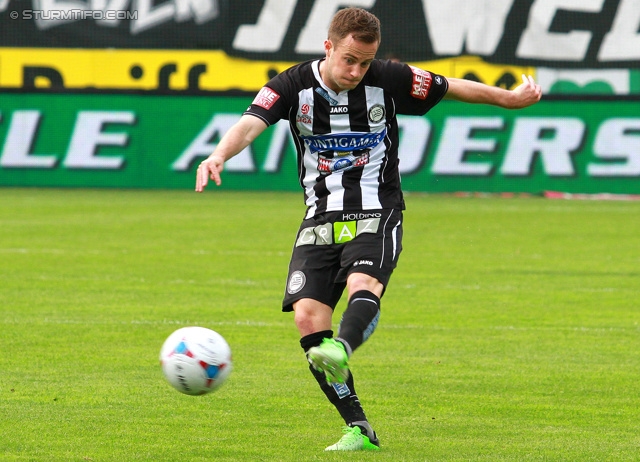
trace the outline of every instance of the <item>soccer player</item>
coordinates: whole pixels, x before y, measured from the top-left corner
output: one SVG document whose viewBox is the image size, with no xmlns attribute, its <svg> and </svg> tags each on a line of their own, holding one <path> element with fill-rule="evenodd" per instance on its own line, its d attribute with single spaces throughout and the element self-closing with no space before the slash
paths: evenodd
<svg viewBox="0 0 640 462">
<path fill-rule="evenodd" d="M 380 302 L 402 249 L 402 224 L 404 205 L 398 165 L 398 114 L 422 116 L 444 98 L 473 103 L 482 103 L 507 108 L 524 108 L 541 100 L 541 90 L 531 77 L 523 77 L 523 83 L 511 91 L 461 79 L 449 78 L 398 62 L 375 58 L 381 39 L 379 20 L 372 14 L 360 8 L 346 8 L 337 12 L 333 18 L 324 45 L 325 57 L 296 65 L 271 79 L 259 92 L 239 121 L 224 135 L 213 153 L 198 166 L 195 191 L 202 192 L 210 179 L 220 186 L 224 163 L 247 146 L 269 126 L 283 119 L 288 120 L 297 151 L 299 179 L 307 208 L 293 248 L 282 311 L 292 312 L 311 371 L 328 400 L 335 406 L 346 424 L 343 437 L 325 450 L 378 450 L 379 441 L 361 406 L 348 365 L 350 357 L 375 331 L 380 315 Z M 332 329 L 332 314 L 346 287 L 348 302 L 335 337 Z"/>
</svg>

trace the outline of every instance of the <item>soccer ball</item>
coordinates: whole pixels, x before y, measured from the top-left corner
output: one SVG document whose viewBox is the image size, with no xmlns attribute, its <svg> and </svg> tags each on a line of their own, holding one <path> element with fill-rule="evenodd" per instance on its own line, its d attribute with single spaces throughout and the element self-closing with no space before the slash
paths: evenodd
<svg viewBox="0 0 640 462">
<path fill-rule="evenodd" d="M 165 378 L 177 390 L 188 395 L 202 395 L 212 392 L 221 386 L 229 376 L 232 368 L 231 350 L 227 342 L 218 332 L 202 327 L 191 326 L 179 329 L 172 333 L 163 344 L 160 354 L 160 361 Z"/>
</svg>

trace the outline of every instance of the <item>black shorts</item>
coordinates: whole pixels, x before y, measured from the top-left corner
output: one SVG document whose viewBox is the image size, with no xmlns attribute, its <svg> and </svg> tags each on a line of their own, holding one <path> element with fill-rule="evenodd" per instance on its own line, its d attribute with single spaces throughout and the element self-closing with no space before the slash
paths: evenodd
<svg viewBox="0 0 640 462">
<path fill-rule="evenodd" d="M 402 211 L 385 209 L 359 212 L 328 212 L 303 221 L 298 232 L 291 258 L 282 311 L 293 311 L 292 303 L 303 298 L 310 298 L 321 302 L 334 308 L 340 299 L 350 273 L 364 273 L 375 278 L 386 287 L 397 262 L 402 249 Z"/>
</svg>

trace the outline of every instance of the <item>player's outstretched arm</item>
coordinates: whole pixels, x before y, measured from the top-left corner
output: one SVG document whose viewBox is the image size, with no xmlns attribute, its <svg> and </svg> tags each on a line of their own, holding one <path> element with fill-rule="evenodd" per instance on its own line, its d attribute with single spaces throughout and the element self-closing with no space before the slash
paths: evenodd
<svg viewBox="0 0 640 462">
<path fill-rule="evenodd" d="M 209 179 L 213 180 L 219 187 L 221 183 L 220 173 L 224 170 L 224 162 L 239 153 L 264 131 L 267 127 L 266 123 L 259 118 L 251 115 L 243 115 L 237 123 L 233 125 L 221 139 L 213 153 L 206 159 L 200 163 L 196 175 L 196 181 L 195 192 L 202 192 L 208 184 Z"/>
<path fill-rule="evenodd" d="M 473 103 L 488 104 L 510 109 L 518 109 L 527 107 L 536 103 L 541 99 L 542 93 L 540 85 L 536 84 L 533 77 L 522 75 L 523 83 L 514 89 L 508 90 L 464 79 L 448 78 L 449 88 L 445 98 L 464 102 Z"/>
</svg>

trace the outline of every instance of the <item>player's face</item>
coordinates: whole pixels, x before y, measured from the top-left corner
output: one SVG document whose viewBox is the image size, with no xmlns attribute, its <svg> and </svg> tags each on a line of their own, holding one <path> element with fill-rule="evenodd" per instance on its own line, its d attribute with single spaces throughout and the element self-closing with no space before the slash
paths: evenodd
<svg viewBox="0 0 640 462">
<path fill-rule="evenodd" d="M 351 34 L 338 42 L 334 43 L 330 40 L 325 40 L 326 59 L 321 70 L 321 74 L 326 85 L 337 93 L 355 88 L 363 78 L 376 54 L 379 44 L 378 42 L 370 43 L 355 40 Z"/>
</svg>

